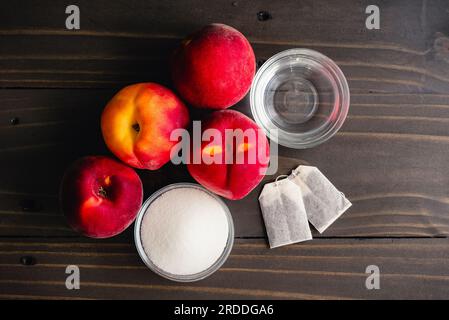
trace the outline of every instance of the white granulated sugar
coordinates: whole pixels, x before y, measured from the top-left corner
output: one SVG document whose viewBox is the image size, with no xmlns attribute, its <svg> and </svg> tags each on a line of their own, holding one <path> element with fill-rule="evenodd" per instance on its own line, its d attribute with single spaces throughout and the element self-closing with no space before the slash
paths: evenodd
<svg viewBox="0 0 449 320">
<path fill-rule="evenodd" d="M 141 238 L 144 250 L 151 261 L 158 267 L 166 272 L 176 275 L 191 275 L 206 270 L 215 263 L 224 251 L 228 238 L 228 222 L 225 210 L 218 201 L 204 191 L 198 189 L 185 187 L 169 190 L 158 197 L 148 208 L 142 221 L 141 230 Z"/>
</svg>

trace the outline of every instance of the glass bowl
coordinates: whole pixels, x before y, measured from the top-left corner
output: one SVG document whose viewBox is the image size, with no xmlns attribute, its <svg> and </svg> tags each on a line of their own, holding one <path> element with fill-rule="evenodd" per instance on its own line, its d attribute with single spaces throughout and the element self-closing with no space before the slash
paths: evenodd
<svg viewBox="0 0 449 320">
<path fill-rule="evenodd" d="M 212 274 L 220 268 L 227 259 L 232 249 L 234 238 L 234 226 L 231 214 L 226 204 L 217 196 L 200 185 L 192 183 L 176 183 L 165 186 L 154 193 L 144 202 L 137 215 L 134 231 L 135 244 L 139 255 L 148 268 L 157 274 L 169 280 L 180 282 L 192 282 L 204 279 Z M 223 208 L 227 218 L 228 224 L 228 237 L 226 245 L 220 257 L 207 269 L 198 273 L 186 275 L 171 274 L 155 265 L 147 255 L 144 249 L 141 239 L 141 225 L 147 209 L 157 198 L 166 192 L 177 188 L 195 188 L 205 192 L 216 200 Z"/>
<path fill-rule="evenodd" d="M 349 109 L 350 96 L 348 84 L 342 71 L 331 59 L 316 51 L 307 49 L 289 49 L 273 56 L 265 62 L 256 74 L 250 92 L 250 102 L 252 115 L 257 123 L 271 139 L 284 146 L 300 149 L 309 148 L 322 143 L 332 137 L 343 125 Z"/>
</svg>

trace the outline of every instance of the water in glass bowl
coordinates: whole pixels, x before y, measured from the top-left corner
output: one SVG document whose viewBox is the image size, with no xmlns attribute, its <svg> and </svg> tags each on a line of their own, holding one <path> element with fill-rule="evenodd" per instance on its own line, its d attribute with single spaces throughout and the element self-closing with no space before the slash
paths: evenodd
<svg viewBox="0 0 449 320">
<path fill-rule="evenodd" d="M 276 138 L 280 144 L 290 147 L 299 148 L 311 147 L 325 141 L 338 131 L 347 115 L 349 104 L 349 90 L 343 74 L 333 61 L 316 51 L 304 49 L 292 49 L 280 53 L 269 59 L 257 73 L 252 87 L 250 96 L 252 113 L 256 121 L 266 132 L 272 138 Z M 269 130 L 277 129 L 276 137 Z"/>
</svg>

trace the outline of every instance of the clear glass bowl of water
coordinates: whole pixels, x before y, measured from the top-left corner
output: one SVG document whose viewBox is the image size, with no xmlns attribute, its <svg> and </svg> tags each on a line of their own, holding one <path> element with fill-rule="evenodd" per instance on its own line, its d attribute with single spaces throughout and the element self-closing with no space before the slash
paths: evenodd
<svg viewBox="0 0 449 320">
<path fill-rule="evenodd" d="M 290 49 L 276 54 L 266 61 L 258 71 L 254 79 L 250 94 L 251 111 L 255 120 L 271 139 L 284 146 L 300 149 L 313 147 L 322 143 L 332 137 L 342 127 L 349 109 L 350 97 L 349 88 L 345 76 L 338 66 L 328 57 L 316 51 L 308 49 Z"/>
</svg>

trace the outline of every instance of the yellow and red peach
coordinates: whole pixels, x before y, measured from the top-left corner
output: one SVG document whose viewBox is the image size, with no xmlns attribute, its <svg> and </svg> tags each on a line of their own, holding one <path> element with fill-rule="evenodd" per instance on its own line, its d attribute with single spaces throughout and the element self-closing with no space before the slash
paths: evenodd
<svg viewBox="0 0 449 320">
<path fill-rule="evenodd" d="M 268 166 L 269 158 L 269 145 L 266 136 L 256 123 L 242 113 L 232 110 L 223 110 L 212 113 L 201 125 L 203 141 L 197 146 L 192 142 L 192 158 L 187 167 L 189 172 L 196 181 L 211 191 L 226 198 L 234 200 L 241 199 L 250 193 L 262 180 Z M 208 132 L 220 132 L 219 138 L 204 139 Z M 230 133 L 232 133 L 232 140 L 229 139 Z M 201 160 L 196 162 L 195 159 Z"/>
<path fill-rule="evenodd" d="M 212 24 L 205 27 L 186 39 L 175 52 L 172 61 L 172 78 L 175 86 L 181 97 L 194 106 L 202 108 L 225 109 L 235 104 L 243 98 L 249 90 L 255 73 L 255 58 L 253 50 L 250 44 L 243 34 L 231 27 L 223 24 Z"/>
<path fill-rule="evenodd" d="M 109 149 L 121 160 L 127 164 L 136 168 L 154 170 L 158 169 L 170 160 L 170 150 L 177 143 L 170 140 L 170 134 L 174 129 L 185 128 L 189 125 L 190 119 L 188 109 L 184 104 L 171 90 L 155 83 L 140 83 L 125 87 L 116 94 L 106 106 L 101 117 L 101 127 L 104 140 Z"/>
<path fill-rule="evenodd" d="M 125 230 L 134 220 L 142 203 L 143 191 L 141 180 L 133 169 L 113 159 L 102 156 L 88 156 L 80 159 L 70 166 L 63 178 L 60 190 L 60 201 L 62 210 L 66 216 L 69 224 L 73 229 L 88 237 L 97 238 L 106 238 L 114 236 Z"/>
</svg>

